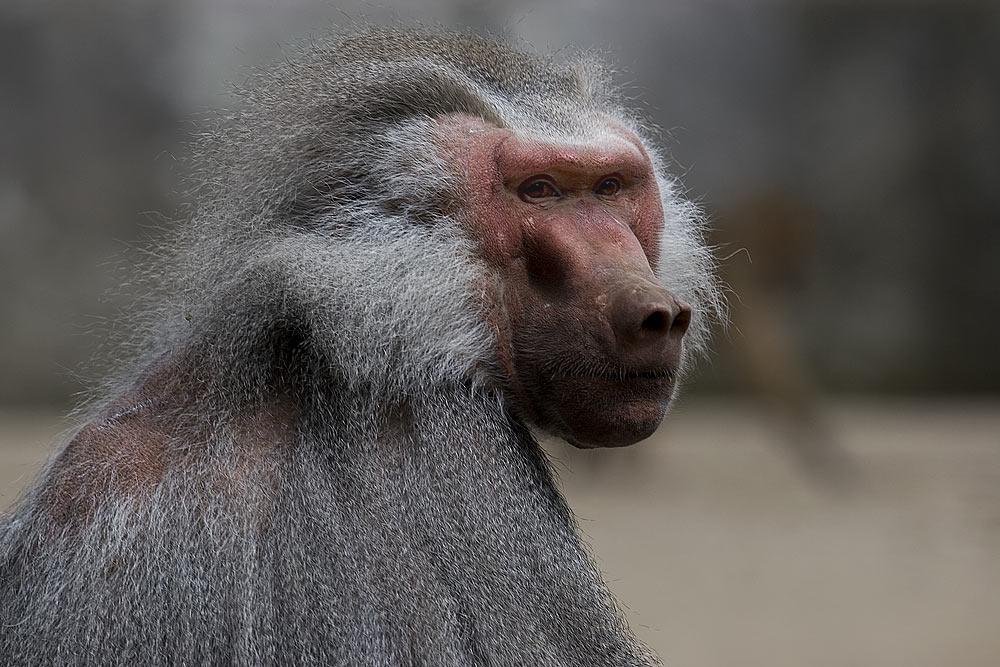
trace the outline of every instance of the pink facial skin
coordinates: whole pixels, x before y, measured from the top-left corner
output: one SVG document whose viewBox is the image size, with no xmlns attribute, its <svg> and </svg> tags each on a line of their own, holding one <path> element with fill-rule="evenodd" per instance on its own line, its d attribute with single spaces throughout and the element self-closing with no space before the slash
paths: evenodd
<svg viewBox="0 0 1000 667">
<path fill-rule="evenodd" d="M 439 120 L 438 135 L 449 163 L 460 165 L 466 195 L 459 215 L 496 280 L 486 288 L 490 316 L 495 327 L 505 387 L 517 410 L 532 423 L 580 447 L 629 445 L 650 435 L 664 418 L 683 357 L 683 336 L 691 320 L 691 308 L 657 283 L 654 273 L 664 216 L 652 163 L 637 137 L 611 121 L 597 139 L 584 143 L 555 144 L 548 140 L 522 137 L 468 115 L 450 115 Z"/>
</svg>

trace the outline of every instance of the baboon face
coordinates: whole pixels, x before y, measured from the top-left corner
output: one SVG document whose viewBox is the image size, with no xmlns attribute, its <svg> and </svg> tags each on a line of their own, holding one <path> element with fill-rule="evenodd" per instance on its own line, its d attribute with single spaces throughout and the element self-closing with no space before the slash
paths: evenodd
<svg viewBox="0 0 1000 667">
<path fill-rule="evenodd" d="M 581 447 L 629 445 L 650 435 L 662 421 L 673 394 L 684 352 L 682 338 L 691 320 L 691 308 L 659 284 L 654 274 L 664 216 L 654 168 L 639 138 L 610 119 L 587 139 L 555 141 L 492 126 L 472 116 L 450 115 L 438 124 L 446 153 L 455 161 L 466 188 L 463 221 L 496 281 L 485 289 L 488 316 L 495 331 L 505 387 L 516 408 L 535 425 Z"/>
</svg>

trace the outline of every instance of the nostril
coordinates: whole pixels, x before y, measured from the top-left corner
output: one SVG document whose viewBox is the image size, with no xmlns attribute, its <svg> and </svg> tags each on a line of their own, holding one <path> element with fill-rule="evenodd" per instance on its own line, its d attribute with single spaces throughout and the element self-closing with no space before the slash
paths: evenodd
<svg viewBox="0 0 1000 667">
<path fill-rule="evenodd" d="M 641 328 L 646 331 L 655 332 L 661 332 L 666 330 L 670 325 L 668 316 L 663 311 L 657 310 L 645 318 L 641 324 Z"/>
<path fill-rule="evenodd" d="M 683 336 L 691 324 L 691 308 L 683 302 L 678 302 L 676 310 L 664 307 L 657 308 L 647 315 L 641 324 L 641 331 L 651 334 L 669 334 Z"/>
<path fill-rule="evenodd" d="M 692 311 L 691 307 L 681 301 L 681 306 L 670 327 L 673 329 L 679 334 L 683 335 L 690 326 L 692 318 Z"/>
</svg>

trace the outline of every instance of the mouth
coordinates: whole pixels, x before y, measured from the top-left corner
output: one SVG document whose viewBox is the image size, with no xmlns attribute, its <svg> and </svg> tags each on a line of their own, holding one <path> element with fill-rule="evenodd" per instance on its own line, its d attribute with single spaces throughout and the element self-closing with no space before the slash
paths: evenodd
<svg viewBox="0 0 1000 667">
<path fill-rule="evenodd" d="M 609 411 L 620 416 L 632 413 L 659 413 L 665 404 L 671 400 L 679 383 L 679 370 L 675 367 L 659 367 L 655 368 L 607 368 L 564 374 L 560 377 L 553 378 L 552 385 L 561 394 L 583 405 L 590 405 L 599 412 Z"/>
<path fill-rule="evenodd" d="M 678 375 L 678 369 L 673 367 L 662 367 L 651 369 L 636 369 L 620 368 L 588 370 L 563 374 L 564 377 L 572 379 L 583 379 L 590 378 L 602 380 L 620 381 L 639 380 L 661 380 L 674 381 Z"/>
<path fill-rule="evenodd" d="M 678 371 L 674 368 L 661 368 L 663 369 L 645 370 L 633 370 L 625 371 L 620 377 L 627 380 L 632 379 L 661 379 L 674 380 L 677 376 Z"/>
</svg>

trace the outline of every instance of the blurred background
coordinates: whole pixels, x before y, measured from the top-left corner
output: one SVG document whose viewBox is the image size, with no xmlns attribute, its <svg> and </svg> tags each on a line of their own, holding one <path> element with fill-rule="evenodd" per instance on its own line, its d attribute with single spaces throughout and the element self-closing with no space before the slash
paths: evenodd
<svg viewBox="0 0 1000 667">
<path fill-rule="evenodd" d="M 237 104 L 229 91 L 253 68 L 283 58 L 303 38 L 322 37 L 331 26 L 419 22 L 503 33 L 543 51 L 585 47 L 607 54 L 630 98 L 659 128 L 674 171 L 707 213 L 731 303 L 731 321 L 665 427 L 647 443 L 624 451 L 580 453 L 549 444 L 569 499 L 635 629 L 670 665 L 949 665 L 994 667 L 1000 663 L 1000 120 L 1000 4 L 983 0 L 715 0 L 637 1 L 426 0 L 372 3 L 301 0 L 4 0 L 0 16 L 0 510 L 11 505 L 73 422 L 61 416 L 116 354 L 101 347 L 130 298 L 130 267 L 176 223 L 185 142 L 208 111 Z"/>
</svg>

